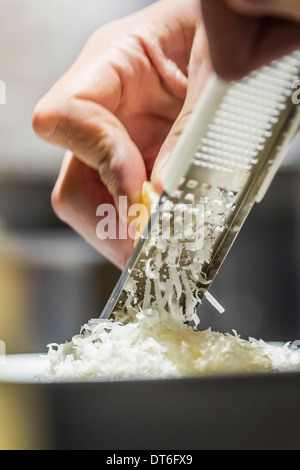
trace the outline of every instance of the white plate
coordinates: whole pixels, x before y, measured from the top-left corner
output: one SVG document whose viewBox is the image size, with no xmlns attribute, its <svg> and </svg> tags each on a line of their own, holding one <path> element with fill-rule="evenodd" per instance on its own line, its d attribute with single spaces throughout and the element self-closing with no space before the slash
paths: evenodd
<svg viewBox="0 0 300 470">
<path fill-rule="evenodd" d="M 43 373 L 46 369 L 49 363 L 48 358 L 46 353 L 39 354 L 32 354 L 10 355 L 5 356 L 3 364 L 0 356 L 0 383 L 6 382 L 15 383 L 37 383 L 37 376 Z M 274 346 L 282 347 L 285 343 L 268 343 Z"/>
<path fill-rule="evenodd" d="M 24 354 L 22 355 L 8 355 L 5 357 L 3 362 L 0 362 L 0 382 L 25 383 L 31 383 L 36 382 L 36 378 L 39 374 L 43 373 L 48 364 L 48 360 L 45 354 Z"/>
</svg>

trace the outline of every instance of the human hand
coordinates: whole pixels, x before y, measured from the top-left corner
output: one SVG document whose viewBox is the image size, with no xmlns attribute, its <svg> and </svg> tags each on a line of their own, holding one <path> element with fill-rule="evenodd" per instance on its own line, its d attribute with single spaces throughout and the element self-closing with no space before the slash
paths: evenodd
<svg viewBox="0 0 300 470">
<path fill-rule="evenodd" d="M 237 80 L 251 71 L 271 61 L 300 47 L 300 0 L 202 0 L 202 10 L 207 32 L 211 56 L 214 68 L 221 78 L 228 80 Z"/>
<path fill-rule="evenodd" d="M 129 17 L 101 28 L 90 39 L 75 63 L 38 104 L 33 114 L 33 128 L 40 137 L 67 150 L 52 197 L 53 207 L 59 217 L 72 227 L 96 249 L 120 268 L 124 268 L 133 248 L 132 238 L 100 240 L 96 233 L 97 220 L 96 211 L 100 204 L 113 204 L 119 211 L 119 196 L 127 196 L 129 204 L 140 203 L 143 182 L 151 178 L 155 188 L 161 192 L 161 169 L 180 135 L 210 72 L 211 67 L 199 0 L 161 0 L 150 7 Z M 122 233 L 127 230 L 127 220 L 118 217 L 117 234 L 120 225 Z"/>
</svg>

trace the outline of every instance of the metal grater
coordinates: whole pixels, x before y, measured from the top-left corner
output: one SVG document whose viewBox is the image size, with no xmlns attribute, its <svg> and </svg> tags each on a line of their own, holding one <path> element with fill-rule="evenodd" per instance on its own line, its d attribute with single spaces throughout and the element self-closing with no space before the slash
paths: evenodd
<svg viewBox="0 0 300 470">
<path fill-rule="evenodd" d="M 100 318 L 105 319 L 110 318 L 124 322 L 131 321 L 139 311 L 147 309 L 170 311 L 174 304 L 180 305 L 187 320 L 198 324 L 197 307 L 204 297 L 210 298 L 209 289 L 223 262 L 255 202 L 260 202 L 268 189 L 300 125 L 300 106 L 293 105 L 294 82 L 300 78 L 300 52 L 295 52 L 253 73 L 239 82 L 225 83 L 212 76 L 174 152 L 165 168 L 163 180 L 164 192 L 145 232 L 111 296 Z M 174 238 L 179 209 L 186 208 L 191 217 L 188 231 L 194 235 Z M 165 237 L 165 220 L 170 222 L 168 229 L 171 236 Z"/>
</svg>

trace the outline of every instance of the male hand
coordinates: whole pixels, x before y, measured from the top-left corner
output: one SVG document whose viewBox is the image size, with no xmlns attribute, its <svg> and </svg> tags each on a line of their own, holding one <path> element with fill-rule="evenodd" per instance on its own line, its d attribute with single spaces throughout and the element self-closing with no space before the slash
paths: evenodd
<svg viewBox="0 0 300 470">
<path fill-rule="evenodd" d="M 122 20 L 108 25 L 98 30 L 90 39 L 74 64 L 37 105 L 33 118 L 33 128 L 40 137 L 67 150 L 52 197 L 53 206 L 58 216 L 72 227 L 96 249 L 122 270 L 133 250 L 133 240 L 128 236 L 126 240 L 112 239 L 100 240 L 95 232 L 98 221 L 96 214 L 97 207 L 102 204 L 113 204 L 119 211 L 119 196 L 128 196 L 128 205 L 141 202 L 141 194 L 144 181 L 151 178 L 155 188 L 161 192 L 161 168 L 175 145 L 210 73 L 211 67 L 199 0 L 161 0 L 150 7 Z M 127 229 L 127 221 L 118 217 L 122 232 Z"/>
</svg>

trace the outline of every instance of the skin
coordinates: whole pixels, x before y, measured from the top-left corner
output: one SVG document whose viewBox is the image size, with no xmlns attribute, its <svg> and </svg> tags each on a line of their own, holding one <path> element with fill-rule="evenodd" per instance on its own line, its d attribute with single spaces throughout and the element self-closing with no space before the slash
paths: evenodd
<svg viewBox="0 0 300 470">
<path fill-rule="evenodd" d="M 214 69 L 220 77 L 226 80 L 236 80 L 265 64 L 300 47 L 300 0 L 202 0 L 202 10 L 207 32 Z"/>
<path fill-rule="evenodd" d="M 67 150 L 52 197 L 53 207 L 58 216 L 80 234 L 89 243 L 122 270 L 133 250 L 133 240 L 129 237 L 125 240 L 99 240 L 96 234 L 98 219 L 95 212 L 100 204 L 112 203 L 118 209 L 119 196 L 127 195 L 129 204 L 140 202 L 143 182 L 150 179 L 159 193 L 162 189 L 160 180 L 163 167 L 174 147 L 213 68 L 224 79 L 238 79 L 255 68 L 300 46 L 300 0 L 201 0 L 161 0 L 150 7 L 129 17 L 99 29 L 90 39 L 74 64 L 37 105 L 33 117 L 33 128 L 40 137 Z M 126 231 L 128 221 L 120 214 L 118 224 Z"/>
<path fill-rule="evenodd" d="M 162 166 L 176 142 L 211 71 L 208 48 L 198 0 L 163 0 L 134 15 L 99 29 L 88 42 L 75 63 L 38 104 L 33 114 L 33 128 L 40 137 L 67 150 L 52 197 L 53 206 L 58 216 L 72 227 L 96 249 L 122 270 L 133 250 L 133 242 L 130 237 L 125 240 L 99 240 L 96 234 L 97 222 L 96 211 L 99 204 L 112 203 L 118 209 L 119 196 L 128 196 L 129 204 L 140 203 L 143 182 L 151 178 L 157 190 L 161 192 L 160 179 Z M 126 228 L 127 220 L 119 219 L 117 223 Z"/>
</svg>

